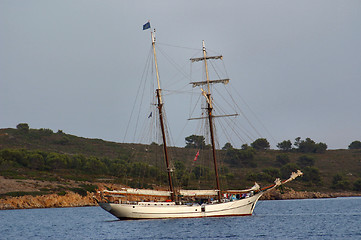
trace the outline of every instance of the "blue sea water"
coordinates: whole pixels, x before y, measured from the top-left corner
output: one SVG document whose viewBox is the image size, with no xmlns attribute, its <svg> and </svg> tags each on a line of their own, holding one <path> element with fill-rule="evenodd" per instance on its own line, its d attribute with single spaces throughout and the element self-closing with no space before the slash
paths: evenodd
<svg viewBox="0 0 361 240">
<path fill-rule="evenodd" d="M 65 208 L 18 210 L 6 210 L 0 211 L 0 239 L 361 239 L 361 198 L 354 197 L 350 198 L 295 200 L 259 201 L 253 216 L 239 217 L 213 218 L 188 219 L 148 220 L 120 221 L 99 207 Z"/>
</svg>

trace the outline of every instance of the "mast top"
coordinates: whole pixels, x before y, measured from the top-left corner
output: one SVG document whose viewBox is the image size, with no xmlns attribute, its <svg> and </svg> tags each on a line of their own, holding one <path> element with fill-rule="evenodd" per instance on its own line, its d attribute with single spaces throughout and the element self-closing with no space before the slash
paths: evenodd
<svg viewBox="0 0 361 240">
<path fill-rule="evenodd" d="M 155 36 L 155 29 L 152 30 L 154 31 L 151 31 L 152 46 L 153 50 L 155 66 L 156 70 L 156 74 L 157 80 L 158 90 L 160 91 L 161 88 L 160 87 L 159 73 L 158 68 L 156 53 L 155 44 L 156 39 Z M 162 99 L 160 95 L 160 103 L 162 103 Z"/>
<path fill-rule="evenodd" d="M 155 44 L 156 40 L 155 36 L 155 32 L 156 32 L 154 28 L 153 31 L 151 31 L 152 44 Z"/>
</svg>

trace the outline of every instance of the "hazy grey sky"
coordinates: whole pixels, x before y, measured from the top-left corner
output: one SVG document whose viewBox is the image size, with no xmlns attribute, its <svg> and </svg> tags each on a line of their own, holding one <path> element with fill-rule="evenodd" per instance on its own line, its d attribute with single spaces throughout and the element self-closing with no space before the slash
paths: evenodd
<svg viewBox="0 0 361 240">
<path fill-rule="evenodd" d="M 0 0 L 0 128 L 14 128 L 19 122 L 28 122 L 31 128 L 49 128 L 80 136 L 122 142 L 125 130 L 150 46 L 150 33 L 140 29 L 149 18 L 157 31 L 157 40 L 162 43 L 199 48 L 202 40 L 206 40 L 207 47 L 223 54 L 228 73 L 233 85 L 272 135 L 264 131 L 264 137 L 273 138 L 278 142 L 289 139 L 310 137 L 317 142 L 326 142 L 330 148 L 346 148 L 353 140 L 361 140 L 361 112 L 360 108 L 361 76 L 361 0 L 310 0 L 290 1 L 286 0 L 264 1 L 245 0 L 225 1 L 160 1 L 62 0 L 57 1 L 41 0 Z M 167 113 L 171 128 L 178 130 L 184 125 L 175 111 L 169 108 Z M 182 146 L 187 132 L 174 144 Z M 179 57 L 190 57 L 179 49 Z"/>
</svg>

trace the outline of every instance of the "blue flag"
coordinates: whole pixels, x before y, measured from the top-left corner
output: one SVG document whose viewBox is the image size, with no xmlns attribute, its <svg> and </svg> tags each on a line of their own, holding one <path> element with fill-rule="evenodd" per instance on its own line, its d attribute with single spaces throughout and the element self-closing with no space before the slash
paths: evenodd
<svg viewBox="0 0 361 240">
<path fill-rule="evenodd" d="M 147 23 L 143 25 L 143 30 L 149 29 L 150 27 L 150 22 L 148 21 Z"/>
</svg>

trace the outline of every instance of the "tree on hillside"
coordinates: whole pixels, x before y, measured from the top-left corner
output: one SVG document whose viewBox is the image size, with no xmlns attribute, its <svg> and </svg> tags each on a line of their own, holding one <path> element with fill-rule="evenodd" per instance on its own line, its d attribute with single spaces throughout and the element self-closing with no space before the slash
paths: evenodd
<svg viewBox="0 0 361 240">
<path fill-rule="evenodd" d="M 315 146 L 316 143 L 311 139 L 310 138 L 306 138 L 306 139 L 299 142 L 299 145 L 298 150 L 301 152 L 305 153 L 309 153 L 314 152 Z"/>
<path fill-rule="evenodd" d="M 44 170 L 45 166 L 45 161 L 43 156 L 39 153 L 32 153 L 28 154 L 27 158 L 29 162 L 29 167 L 33 169 L 40 170 Z"/>
<path fill-rule="evenodd" d="M 290 140 L 284 140 L 284 141 L 279 143 L 276 145 L 280 150 L 285 151 L 290 151 L 292 148 L 292 144 Z"/>
<path fill-rule="evenodd" d="M 206 147 L 205 140 L 204 136 L 194 135 L 192 135 L 185 138 L 186 144 L 185 148 L 189 148 L 204 149 Z"/>
<path fill-rule="evenodd" d="M 270 149 L 270 145 L 266 138 L 260 138 L 256 140 L 250 145 L 255 149 L 260 150 Z"/>
<path fill-rule="evenodd" d="M 301 140 L 299 137 L 295 139 L 295 141 L 294 145 L 298 147 L 297 151 L 304 153 L 323 153 L 326 151 L 327 147 L 327 145 L 326 144 L 321 142 L 319 143 L 314 143 L 316 142 L 309 138 L 304 139 L 306 140 Z"/>
<path fill-rule="evenodd" d="M 68 156 L 63 154 L 59 154 L 53 152 L 48 154 L 45 160 L 46 168 L 47 166 L 48 170 L 61 169 L 65 169 L 67 166 L 68 160 Z"/>
<path fill-rule="evenodd" d="M 339 173 L 333 176 L 332 185 L 331 187 L 335 189 L 345 189 L 343 190 L 349 189 L 351 184 L 350 183 L 342 174 Z"/>
<path fill-rule="evenodd" d="M 21 149 L 4 149 L 0 151 L 0 158 L 1 158 L 10 162 L 12 162 L 16 164 L 20 164 L 22 166 L 26 167 L 29 165 L 29 161 L 26 156 L 26 151 Z"/>
<path fill-rule="evenodd" d="M 361 191 L 361 178 L 360 178 L 356 180 L 353 185 L 353 190 L 356 191 Z"/>
<path fill-rule="evenodd" d="M 241 147 L 242 150 L 246 150 L 250 148 L 252 148 L 247 144 L 243 144 Z"/>
<path fill-rule="evenodd" d="M 353 141 L 348 147 L 348 149 L 361 149 L 361 142 L 359 141 Z"/>
<path fill-rule="evenodd" d="M 231 143 L 227 142 L 223 147 L 222 150 L 226 150 L 234 148 L 233 147 Z"/>
<path fill-rule="evenodd" d="M 299 137 L 295 138 L 294 146 L 296 146 L 298 148 L 300 144 L 301 138 L 302 137 Z"/>
<path fill-rule="evenodd" d="M 20 123 L 16 126 L 19 131 L 23 133 L 28 133 L 29 131 L 29 125 L 26 123 Z"/>
<path fill-rule="evenodd" d="M 226 156 L 224 160 L 226 163 L 236 166 L 241 164 L 241 162 L 238 155 L 239 150 L 237 149 L 231 148 L 226 151 Z"/>
<path fill-rule="evenodd" d="M 315 153 L 323 153 L 327 150 L 327 146 L 328 147 L 326 143 L 319 142 L 321 143 L 316 144 Z"/>
<path fill-rule="evenodd" d="M 234 166 L 240 166 L 242 165 L 248 167 L 256 167 L 257 165 L 254 161 L 254 149 L 252 148 L 247 149 L 243 150 L 242 148 L 242 150 L 231 148 L 226 151 L 226 155 L 224 160 L 225 162 Z"/>
</svg>

